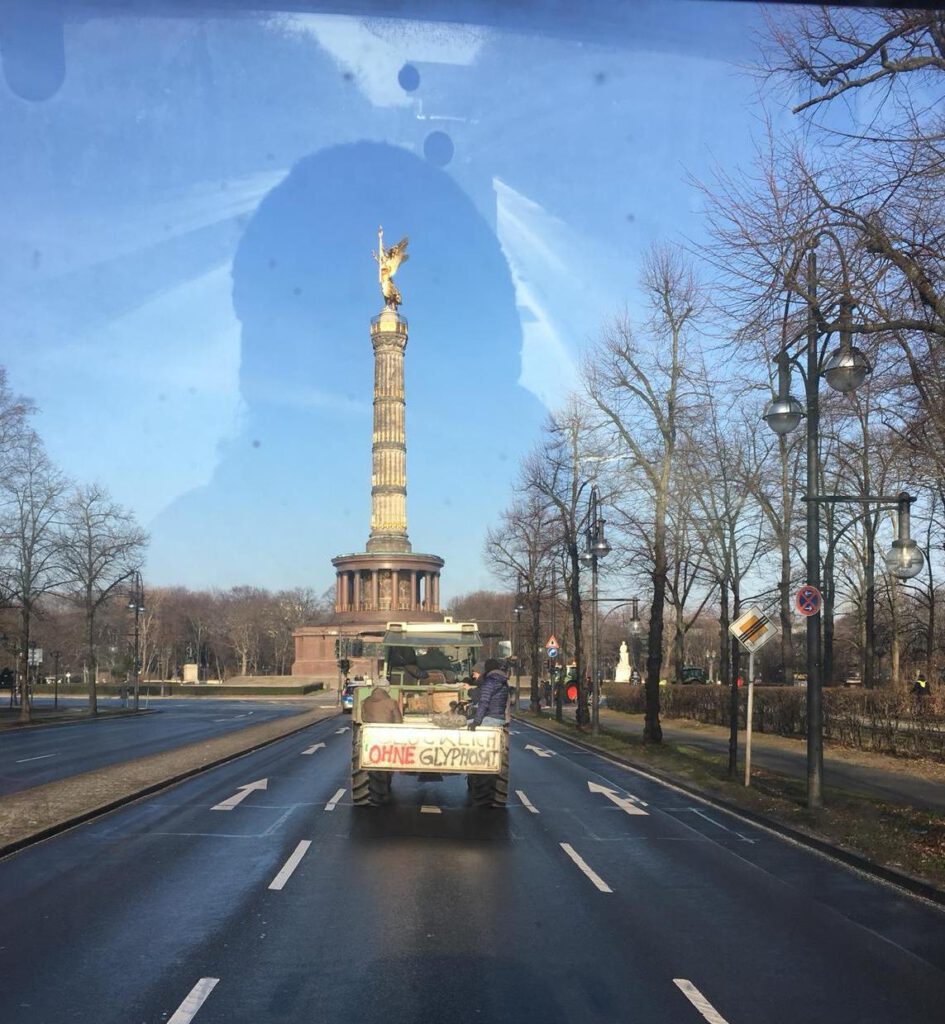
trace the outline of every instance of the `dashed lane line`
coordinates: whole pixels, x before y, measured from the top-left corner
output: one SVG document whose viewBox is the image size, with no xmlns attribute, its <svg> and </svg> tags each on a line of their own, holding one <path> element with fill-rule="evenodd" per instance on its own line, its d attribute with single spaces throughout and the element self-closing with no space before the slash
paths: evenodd
<svg viewBox="0 0 945 1024">
<path fill-rule="evenodd" d="M 674 983 L 709 1024 L 729 1024 L 718 1012 L 698 989 L 689 981 L 685 979 L 673 979 Z"/>
<path fill-rule="evenodd" d="M 18 759 L 15 763 L 25 763 L 41 759 L 51 758 L 49 757 L 57 756 L 58 752 L 53 753 L 45 754 L 22 759 Z"/>
<path fill-rule="evenodd" d="M 325 811 L 333 811 L 340 800 L 344 795 L 346 791 L 344 788 L 340 788 L 334 795 L 324 808 Z"/>
<path fill-rule="evenodd" d="M 271 890 L 281 890 L 285 885 L 311 845 L 311 841 L 307 840 L 301 840 L 282 868 L 267 888 Z"/>
<path fill-rule="evenodd" d="M 516 790 L 516 794 L 521 802 L 531 813 L 536 814 L 540 813 L 537 808 L 534 807 L 526 795 L 523 790 Z"/>
<path fill-rule="evenodd" d="M 216 978 L 202 978 L 196 984 L 166 1024 L 189 1024 L 220 980 Z"/>
<path fill-rule="evenodd" d="M 570 844 L 565 843 L 561 843 L 560 846 L 584 874 L 589 878 L 599 891 L 606 893 L 612 893 L 613 891 L 589 866 Z"/>
</svg>

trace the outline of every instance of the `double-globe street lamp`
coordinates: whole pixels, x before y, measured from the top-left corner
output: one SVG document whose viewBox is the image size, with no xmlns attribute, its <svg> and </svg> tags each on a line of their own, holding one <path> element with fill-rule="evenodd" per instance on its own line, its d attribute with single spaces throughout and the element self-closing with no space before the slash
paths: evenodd
<svg viewBox="0 0 945 1024">
<path fill-rule="evenodd" d="M 598 619 L 598 561 L 610 554 L 611 548 L 604 535 L 605 520 L 601 517 L 598 487 L 595 483 L 591 489 L 587 518 L 586 539 L 586 549 L 580 556 L 581 561 L 592 569 L 592 641 L 591 646 L 592 660 L 592 732 L 597 735 L 600 730 L 599 721 L 600 685 Z"/>
<path fill-rule="evenodd" d="M 520 651 L 521 641 L 521 617 L 525 609 L 523 590 L 523 577 L 520 572 L 517 579 L 516 604 L 514 609 L 515 615 L 515 635 L 513 639 L 513 654 L 515 661 L 516 682 L 515 689 L 514 708 L 517 713 L 519 709 L 521 672 L 521 655 Z"/>
<path fill-rule="evenodd" d="M 139 709 L 140 667 L 139 648 L 140 626 L 140 615 L 144 610 L 144 592 L 142 579 L 139 570 L 134 570 L 131 575 L 131 586 L 129 592 L 128 609 L 133 611 L 134 617 L 134 647 L 133 651 L 134 695 L 133 709 L 136 714 Z"/>
<path fill-rule="evenodd" d="M 787 435 L 807 417 L 806 454 L 806 514 L 807 584 L 821 590 L 819 504 L 826 502 L 849 502 L 883 505 L 896 500 L 900 511 L 899 536 L 886 560 L 891 573 L 905 579 L 921 571 L 923 556 L 909 536 L 909 496 L 851 496 L 817 495 L 820 473 L 819 438 L 819 380 L 822 375 L 832 389 L 848 395 L 861 386 L 873 370 L 867 357 L 852 345 L 852 311 L 854 307 L 842 245 L 832 232 L 824 230 L 814 235 L 805 246 L 807 261 L 806 283 L 807 321 L 804 333 L 793 340 L 807 339 L 804 348 L 792 357 L 788 350 L 791 342 L 784 336 L 778 356 L 778 393 L 766 407 L 763 418 L 776 435 Z M 823 806 L 823 736 L 821 615 L 819 611 L 807 618 L 806 655 L 807 681 L 807 803 L 812 808 Z M 816 298 L 818 285 L 816 247 L 821 237 L 829 237 L 837 248 L 843 279 L 837 324 L 840 345 L 821 362 L 818 343 L 821 337 L 830 335 L 835 327 L 825 321 Z M 790 394 L 791 362 L 799 363 L 805 353 L 805 407 Z M 785 302 L 785 325 L 793 286 L 788 282 L 789 292 Z M 803 251 L 791 270 L 793 277 L 799 268 Z"/>
</svg>

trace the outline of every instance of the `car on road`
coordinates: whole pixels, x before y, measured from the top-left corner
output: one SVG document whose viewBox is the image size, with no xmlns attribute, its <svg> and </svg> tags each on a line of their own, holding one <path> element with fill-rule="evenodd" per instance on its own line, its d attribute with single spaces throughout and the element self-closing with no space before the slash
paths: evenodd
<svg viewBox="0 0 945 1024">
<path fill-rule="evenodd" d="M 341 705 L 343 713 L 352 713 L 354 700 L 355 685 L 350 683 L 344 686 L 341 696 Z"/>
</svg>

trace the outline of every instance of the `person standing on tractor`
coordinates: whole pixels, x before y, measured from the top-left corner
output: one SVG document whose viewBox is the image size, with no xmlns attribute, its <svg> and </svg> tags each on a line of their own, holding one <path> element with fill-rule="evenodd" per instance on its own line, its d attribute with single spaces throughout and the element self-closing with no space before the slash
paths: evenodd
<svg viewBox="0 0 945 1024">
<path fill-rule="evenodd" d="M 478 725 L 501 726 L 506 725 L 506 714 L 509 698 L 508 676 L 502 671 L 500 663 L 497 659 L 488 659 L 485 663 L 483 676 L 479 681 L 480 691 L 476 713 L 468 728 L 473 731 Z"/>
</svg>

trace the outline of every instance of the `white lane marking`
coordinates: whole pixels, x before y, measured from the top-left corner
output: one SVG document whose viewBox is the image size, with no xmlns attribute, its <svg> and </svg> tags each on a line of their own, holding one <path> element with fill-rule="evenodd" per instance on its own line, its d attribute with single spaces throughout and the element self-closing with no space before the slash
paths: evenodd
<svg viewBox="0 0 945 1024">
<path fill-rule="evenodd" d="M 325 811 L 333 811 L 338 802 L 344 795 L 346 791 L 344 788 L 340 788 L 325 806 Z"/>
<path fill-rule="evenodd" d="M 219 811 L 231 811 L 240 803 L 252 792 L 262 790 L 268 789 L 268 779 L 265 778 L 243 786 L 239 787 L 237 793 L 216 805 L 214 805 L 210 810 Z"/>
<path fill-rule="evenodd" d="M 219 978 L 201 978 L 166 1024 L 189 1024 L 219 981 Z"/>
<path fill-rule="evenodd" d="M 556 756 L 554 752 L 549 750 L 532 745 L 526 745 L 523 749 L 533 751 L 538 756 L 544 758 Z"/>
<path fill-rule="evenodd" d="M 335 731 L 335 735 L 339 735 L 344 733 L 347 732 L 349 727 L 345 726 Z"/>
<path fill-rule="evenodd" d="M 510 734 L 513 735 L 518 735 L 520 734 L 520 730 L 510 730 Z"/>
<path fill-rule="evenodd" d="M 36 760 L 49 758 L 55 756 L 57 756 L 58 752 L 54 752 L 49 754 L 36 756 L 17 760 L 15 763 L 25 763 Z"/>
<path fill-rule="evenodd" d="M 685 979 L 673 979 L 675 984 L 709 1024 L 729 1024 L 698 989 L 689 981 Z"/>
<path fill-rule="evenodd" d="M 570 844 L 565 843 L 561 843 L 560 846 L 579 868 L 593 883 L 601 892 L 608 893 L 614 892 L 589 866 Z"/>
<path fill-rule="evenodd" d="M 648 812 L 642 809 L 631 796 L 621 797 L 616 790 L 601 785 L 592 781 L 588 781 L 588 787 L 591 793 L 597 793 L 602 794 L 627 813 L 631 815 L 638 815 L 647 816 Z"/>
<path fill-rule="evenodd" d="M 311 841 L 305 840 L 299 842 L 297 846 L 285 864 L 267 888 L 271 890 L 281 890 L 288 880 L 311 845 Z"/>
<path fill-rule="evenodd" d="M 516 794 L 521 802 L 531 813 L 536 814 L 540 813 L 531 803 L 523 790 L 516 790 Z"/>
<path fill-rule="evenodd" d="M 419 808 L 421 813 L 432 814 L 441 814 L 442 812 L 440 807 L 432 805 L 423 805 Z"/>
<path fill-rule="evenodd" d="M 306 755 L 311 755 L 315 753 L 318 749 L 326 747 L 326 743 L 320 742 L 302 751 L 301 754 Z"/>
<path fill-rule="evenodd" d="M 697 808 L 690 807 L 685 809 L 699 816 L 710 823 L 721 829 L 734 835 L 743 841 L 754 844 L 754 840 L 730 829 L 715 820 Z"/>
</svg>

